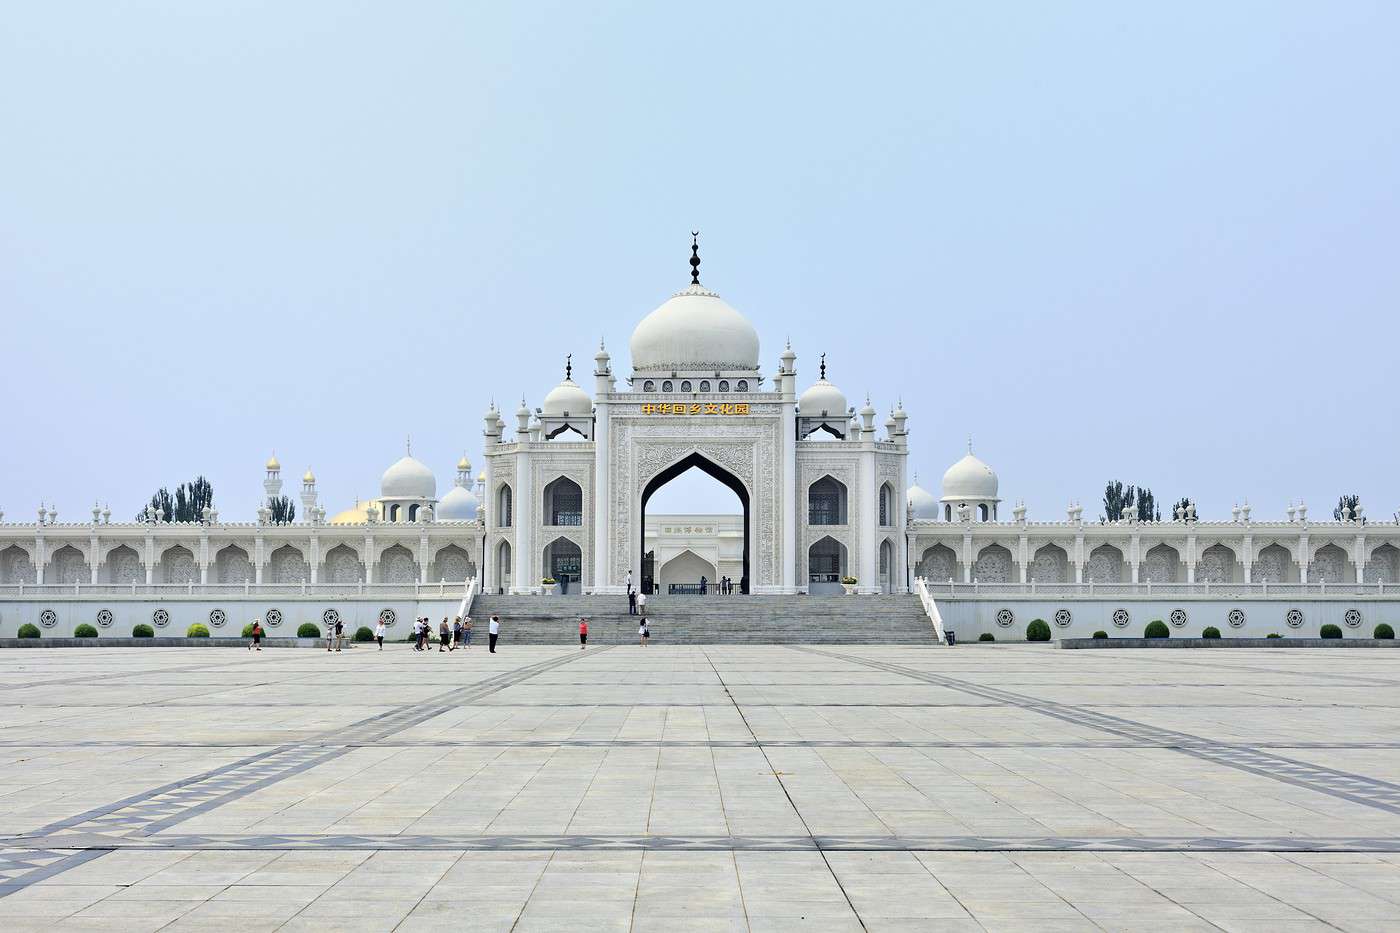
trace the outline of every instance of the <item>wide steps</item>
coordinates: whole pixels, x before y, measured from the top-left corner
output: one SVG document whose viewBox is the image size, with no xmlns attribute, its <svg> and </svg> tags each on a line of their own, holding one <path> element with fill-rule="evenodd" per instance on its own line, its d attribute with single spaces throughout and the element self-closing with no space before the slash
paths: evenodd
<svg viewBox="0 0 1400 933">
<path fill-rule="evenodd" d="M 810 597 L 806 596 L 733 596 L 709 597 L 649 597 L 647 609 L 653 644 L 936 644 L 933 628 L 915 595 Z M 471 610 L 477 633 L 484 633 L 489 616 L 496 613 L 502 620 L 502 644 L 554 644 L 577 643 L 578 618 L 589 618 L 589 645 L 636 643 L 639 617 L 628 614 L 625 596 L 515 596 L 485 595 L 475 598 Z"/>
</svg>

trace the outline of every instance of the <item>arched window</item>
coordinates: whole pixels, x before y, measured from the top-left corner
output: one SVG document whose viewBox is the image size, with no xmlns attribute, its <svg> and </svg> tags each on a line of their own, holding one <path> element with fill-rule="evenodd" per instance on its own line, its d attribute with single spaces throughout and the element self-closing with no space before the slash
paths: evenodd
<svg viewBox="0 0 1400 933">
<path fill-rule="evenodd" d="M 566 477 L 559 477 L 546 485 L 543 491 L 543 508 L 548 524 L 555 526 L 578 526 L 582 524 L 582 489 L 577 483 Z"/>
<path fill-rule="evenodd" d="M 809 487 L 809 525 L 843 525 L 847 522 L 846 491 L 844 485 L 830 476 L 824 476 Z"/>
<path fill-rule="evenodd" d="M 736 391 L 741 392 L 748 392 L 748 384 L 747 380 L 739 380 L 736 384 Z"/>
<path fill-rule="evenodd" d="M 655 382 L 652 380 L 646 380 L 643 384 L 643 391 L 648 392 L 655 392 Z"/>
<path fill-rule="evenodd" d="M 988 505 L 982 504 L 978 507 L 980 520 L 984 522 L 988 521 L 989 515 Z"/>
<path fill-rule="evenodd" d="M 891 524 L 890 515 L 890 501 L 891 499 L 890 488 L 887 484 L 880 487 L 879 494 L 879 500 L 878 504 L 879 514 L 879 524 L 882 526 L 887 526 Z"/>
<path fill-rule="evenodd" d="M 952 507 L 950 503 L 944 504 L 945 520 L 946 521 L 952 522 Z"/>
<path fill-rule="evenodd" d="M 418 513 L 419 507 L 417 504 L 409 505 L 407 519 L 410 522 L 416 521 Z"/>
<path fill-rule="evenodd" d="M 711 391 L 711 383 L 707 380 L 701 380 L 699 390 L 701 392 L 707 392 Z"/>
<path fill-rule="evenodd" d="M 388 518 L 388 522 L 396 522 L 399 520 L 400 510 L 400 505 L 395 504 L 390 506 Z"/>
<path fill-rule="evenodd" d="M 687 393 L 692 392 L 692 383 L 688 380 L 686 380 L 681 382 L 681 391 Z"/>
<path fill-rule="evenodd" d="M 730 388 L 728 380 L 721 380 L 718 385 L 718 390 L 721 392 L 728 392 Z"/>
<path fill-rule="evenodd" d="M 497 523 L 499 527 L 512 527 L 512 492 L 510 486 L 502 484 L 498 492 L 497 515 Z"/>
<path fill-rule="evenodd" d="M 662 392 L 673 392 L 673 384 L 671 380 L 667 380 L 662 383 Z"/>
</svg>

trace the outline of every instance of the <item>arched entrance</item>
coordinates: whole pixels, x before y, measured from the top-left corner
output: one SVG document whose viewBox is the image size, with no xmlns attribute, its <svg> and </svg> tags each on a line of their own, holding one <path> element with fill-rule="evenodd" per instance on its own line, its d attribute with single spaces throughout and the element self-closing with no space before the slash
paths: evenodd
<svg viewBox="0 0 1400 933">
<path fill-rule="evenodd" d="M 576 543 L 564 537 L 559 537 L 546 546 L 543 557 L 543 565 L 546 570 L 545 575 L 555 580 L 560 595 L 577 595 L 582 593 L 580 584 L 582 564 L 581 550 Z"/>
<path fill-rule="evenodd" d="M 743 518 L 742 574 L 736 585 L 736 592 L 748 594 L 751 580 L 750 561 L 751 508 L 748 490 L 739 479 L 698 452 L 694 452 L 659 472 L 645 486 L 641 493 L 640 506 L 641 518 L 638 531 L 638 554 L 646 554 L 647 522 L 647 504 L 654 494 L 672 480 L 693 468 L 697 468 L 733 491 L 741 502 Z M 644 592 L 654 592 L 653 586 L 654 582 L 644 563 L 641 584 Z"/>
</svg>

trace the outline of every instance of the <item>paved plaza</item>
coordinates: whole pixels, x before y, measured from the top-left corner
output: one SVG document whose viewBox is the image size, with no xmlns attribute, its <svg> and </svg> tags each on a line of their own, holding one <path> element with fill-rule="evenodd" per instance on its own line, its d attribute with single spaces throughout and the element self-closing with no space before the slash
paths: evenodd
<svg viewBox="0 0 1400 933">
<path fill-rule="evenodd" d="M 1391 652 L 1359 650 L 1064 651 L 1042 646 L 892 647 L 510 647 L 420 656 L 404 645 L 343 651 L 107 648 L 5 651 L 0 669 L 0 930 L 144 930 L 779 930 L 1311 930 L 1393 930 L 1400 926 L 1400 679 Z"/>
</svg>

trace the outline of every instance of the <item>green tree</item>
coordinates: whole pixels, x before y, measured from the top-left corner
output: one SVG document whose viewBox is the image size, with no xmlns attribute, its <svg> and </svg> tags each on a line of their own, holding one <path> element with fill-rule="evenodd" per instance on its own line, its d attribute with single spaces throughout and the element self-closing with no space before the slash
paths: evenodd
<svg viewBox="0 0 1400 933">
<path fill-rule="evenodd" d="M 1172 513 L 1174 519 L 1178 510 L 1185 510 L 1194 505 L 1194 501 L 1187 497 L 1183 497 L 1175 502 L 1172 507 Z"/>
<path fill-rule="evenodd" d="M 1106 486 L 1103 502 L 1104 508 L 1104 518 L 1110 522 L 1120 520 L 1122 509 L 1133 506 L 1135 493 L 1133 486 L 1124 487 L 1121 481 L 1110 481 Z"/>
<path fill-rule="evenodd" d="M 271 523 L 276 524 L 289 524 L 294 521 L 296 512 L 295 505 L 289 497 L 283 496 L 268 501 L 271 511 Z"/>
<path fill-rule="evenodd" d="M 1339 521 L 1342 520 L 1343 508 L 1345 507 L 1350 509 L 1350 514 L 1353 519 L 1356 517 L 1356 510 L 1359 505 L 1359 495 L 1352 494 L 1339 496 L 1338 506 L 1334 509 L 1334 518 Z"/>
<path fill-rule="evenodd" d="M 196 522 L 202 520 L 204 506 L 213 507 L 213 491 L 211 483 L 202 475 L 189 482 L 180 484 L 172 495 L 167 487 L 162 486 L 151 498 L 150 507 L 155 510 L 163 510 L 165 522 Z M 137 520 L 142 520 L 145 514 L 137 514 Z"/>
<path fill-rule="evenodd" d="M 1154 496 L 1150 489 L 1144 488 L 1136 490 L 1137 517 L 1141 521 L 1160 521 L 1160 511 L 1156 509 Z"/>
</svg>

